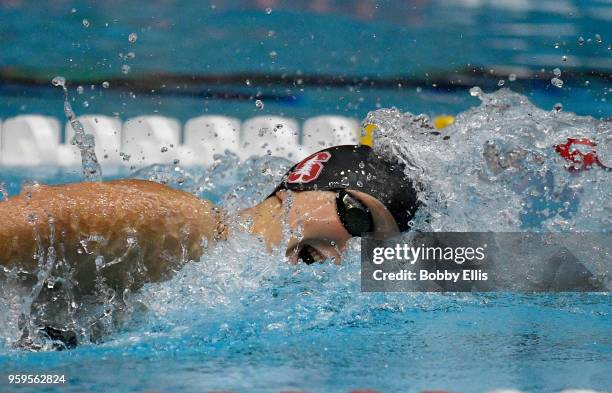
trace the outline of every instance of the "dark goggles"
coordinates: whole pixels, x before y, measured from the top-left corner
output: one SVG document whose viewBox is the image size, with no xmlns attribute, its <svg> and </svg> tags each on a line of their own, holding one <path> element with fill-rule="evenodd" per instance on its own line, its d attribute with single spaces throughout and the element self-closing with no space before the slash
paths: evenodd
<svg viewBox="0 0 612 393">
<path fill-rule="evenodd" d="M 337 213 L 343 225 L 352 236 L 359 237 L 364 233 L 373 231 L 373 218 L 368 208 L 361 202 L 352 196 L 344 190 L 340 190 L 337 194 L 336 199 L 336 203 Z"/>
</svg>

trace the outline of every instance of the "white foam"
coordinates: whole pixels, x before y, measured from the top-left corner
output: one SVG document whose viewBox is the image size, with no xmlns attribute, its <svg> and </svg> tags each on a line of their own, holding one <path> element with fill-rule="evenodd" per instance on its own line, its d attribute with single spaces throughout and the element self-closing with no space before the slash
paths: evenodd
<svg viewBox="0 0 612 393">
<path fill-rule="evenodd" d="M 554 146 L 566 142 L 568 137 L 589 138 L 598 143 L 597 151 L 608 152 L 606 145 L 612 143 L 612 123 L 570 113 L 539 109 L 524 96 L 506 89 L 490 94 L 481 94 L 475 89 L 474 95 L 480 95 L 481 105 L 459 114 L 454 124 L 442 130 L 442 135 L 437 135 L 428 117 L 386 109 L 371 112 L 365 122 L 378 124 L 374 148 L 385 154 L 403 158 L 409 166 L 410 176 L 423 186 L 419 196 L 424 203 L 425 216 L 433 219 L 414 223 L 423 230 L 432 229 L 436 231 L 492 231 L 501 232 L 530 230 L 571 231 L 600 231 L 609 229 L 612 224 L 612 206 L 609 201 L 611 173 L 596 167 L 578 174 L 572 174 L 566 168 L 567 163 L 555 150 Z"/>
</svg>

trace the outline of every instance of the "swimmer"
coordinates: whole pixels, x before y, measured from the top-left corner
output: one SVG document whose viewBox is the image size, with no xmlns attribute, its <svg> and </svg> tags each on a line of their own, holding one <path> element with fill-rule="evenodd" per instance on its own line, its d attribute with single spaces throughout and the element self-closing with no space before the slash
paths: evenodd
<svg viewBox="0 0 612 393">
<path fill-rule="evenodd" d="M 228 226 L 229 218 L 209 201 L 202 200 L 191 194 L 156 183 L 142 180 L 117 180 L 105 182 L 69 184 L 56 186 L 32 186 L 19 195 L 0 203 L 0 268 L 0 272 L 17 271 L 35 284 L 41 273 L 58 277 L 70 276 L 78 293 L 83 295 L 94 292 L 97 276 L 102 276 L 107 284 L 116 290 L 135 290 L 147 282 L 166 280 L 186 262 L 199 260 L 207 247 L 230 236 Z M 263 240 L 270 250 L 281 245 L 284 224 L 302 234 L 287 240 L 286 256 L 291 263 L 332 260 L 338 263 L 349 239 L 367 232 L 401 232 L 409 230 L 409 223 L 418 208 L 415 184 L 405 177 L 403 164 L 382 158 L 369 147 L 345 145 L 325 149 L 313 154 L 291 168 L 276 189 L 262 202 L 239 213 L 237 219 L 250 222 L 249 231 Z"/>
</svg>

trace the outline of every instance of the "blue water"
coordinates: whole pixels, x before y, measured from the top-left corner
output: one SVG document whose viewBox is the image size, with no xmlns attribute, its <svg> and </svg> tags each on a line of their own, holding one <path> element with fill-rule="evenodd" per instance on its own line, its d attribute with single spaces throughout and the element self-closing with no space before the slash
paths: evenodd
<svg viewBox="0 0 612 393">
<path fill-rule="evenodd" d="M 588 387 L 606 392 L 611 385 L 610 295 L 546 295 L 528 296 L 506 295 L 361 295 L 355 279 L 348 286 L 341 283 L 347 276 L 358 277 L 358 268 L 354 267 L 284 270 L 279 277 L 256 291 L 243 291 L 244 300 L 230 306 L 193 307 L 188 315 L 172 316 L 161 322 L 118 334 L 108 343 L 60 353 L 14 354 L 1 356 L 3 372 L 64 373 L 70 381 L 67 391 L 117 392 L 138 391 L 220 391 L 277 392 L 293 389 L 315 392 L 344 392 L 357 388 L 374 388 L 384 392 L 416 392 L 434 388 L 462 392 L 481 392 L 500 387 L 512 387 L 535 392 L 554 392 L 569 387 Z M 15 389 L 15 391 L 40 391 L 38 387 Z"/>
<path fill-rule="evenodd" d="M 433 86 L 437 74 L 452 79 L 467 79 L 456 75 L 473 66 L 507 75 L 506 68 L 518 73 L 516 82 L 501 76 L 473 82 L 490 91 L 496 89 L 499 79 L 505 79 L 506 85 L 528 96 L 541 107 L 550 108 L 559 101 L 572 112 L 599 117 L 609 116 L 610 48 L 612 8 L 606 1 L 557 1 L 485 2 L 437 0 L 433 1 L 375 2 L 364 0 L 352 2 L 320 1 L 283 2 L 271 6 L 271 14 L 265 13 L 265 6 L 252 1 L 226 2 L 150 2 L 145 6 L 139 1 L 109 1 L 102 4 L 83 1 L 51 1 L 42 6 L 38 1 L 17 0 L 0 2 L 0 39 L 3 44 L 0 67 L 10 73 L 49 82 L 58 74 L 66 76 L 76 100 L 79 113 L 117 114 L 123 118 L 155 112 L 185 120 L 198 114 L 217 113 L 244 118 L 258 114 L 282 114 L 300 119 L 324 113 L 342 114 L 362 119 L 373 108 L 395 106 L 401 110 L 427 114 L 458 113 L 478 103 L 467 95 L 467 87 Z M 160 72 L 187 75 L 245 75 L 240 83 L 203 85 L 191 91 L 170 86 L 171 95 L 120 89 L 121 82 L 112 83 L 108 89 L 101 88 L 102 80 L 114 78 L 140 78 L 147 74 Z M 34 112 L 63 117 L 58 89 L 0 83 L 0 118 Z M 255 73 L 266 75 L 320 75 L 379 78 L 402 76 L 417 80 L 416 85 L 379 88 L 364 83 L 353 86 L 294 84 L 245 83 Z M 257 111 L 252 100 L 229 100 L 201 97 L 209 91 L 271 94 L 278 98 L 266 100 L 264 112 Z M 562 71 L 563 88 L 552 87 L 550 80 L 555 66 Z M 80 79 L 93 81 L 95 90 L 83 82 L 85 93 L 79 96 L 74 92 Z M 521 77 L 521 72 L 548 75 L 535 82 Z M 600 72 L 604 77 L 572 76 L 579 70 Z M 127 36 L 133 32 L 138 34 L 137 42 L 130 43 Z M 120 72 L 123 64 L 132 67 L 127 75 Z M 158 77 L 157 91 L 163 84 L 164 77 Z M 83 26 L 83 19 L 89 20 L 89 28 Z M 327 9 L 315 5 L 327 3 Z M 135 57 L 126 59 L 130 51 Z M 577 43 L 582 36 L 585 44 Z"/>
<path fill-rule="evenodd" d="M 474 146 L 455 141 L 450 149 L 431 163 L 433 173 L 447 173 L 437 180 L 448 196 L 481 198 L 478 202 L 462 199 L 448 215 L 455 231 L 464 221 L 485 230 L 496 230 L 495 225 L 530 225 L 539 230 L 606 230 L 612 209 L 603 209 L 612 189 L 609 175 L 594 170 L 579 177 L 569 175 L 548 149 L 546 176 L 554 175 L 553 191 L 543 197 L 527 196 L 533 189 L 518 189 L 519 178 L 503 175 L 473 184 L 469 152 L 491 137 L 503 148 L 516 143 L 530 151 L 549 148 L 549 142 L 534 149 L 532 140 L 514 140 L 525 129 L 549 128 L 562 139 L 576 132 L 609 137 L 611 126 L 567 113 L 610 118 L 609 87 L 612 6 L 604 1 L 561 1 L 483 2 L 481 7 L 469 6 L 475 2 L 428 1 L 398 2 L 330 2 L 326 12 L 305 1 L 273 6 L 270 14 L 253 2 L 175 3 L 48 1 L 0 1 L 0 68 L 48 82 L 48 87 L 0 80 L 0 118 L 26 113 L 44 113 L 63 119 L 61 92 L 50 88 L 51 77 L 62 74 L 70 81 L 142 76 L 157 71 L 200 75 L 246 73 L 390 77 L 403 74 L 422 81 L 411 87 L 328 86 L 233 83 L 200 87 L 186 95 L 134 93 L 115 84 L 105 90 L 98 83 L 80 96 L 70 84 L 76 114 L 97 113 L 126 117 L 156 112 L 183 120 L 209 112 L 244 118 L 268 112 L 302 119 L 327 112 L 362 118 L 371 110 L 395 106 L 402 112 L 461 114 L 458 127 L 449 131 L 465 138 L 474 132 Z M 188 264 L 169 282 L 148 285 L 128 298 L 126 314 L 98 344 L 86 343 L 73 350 L 31 353 L 10 347 L 16 336 L 14 302 L 0 302 L 0 392 L 90 392 L 195 391 L 276 392 L 294 390 L 325 393 L 367 388 L 387 392 L 415 392 L 440 388 L 455 392 L 483 392 L 500 387 L 532 392 L 556 392 L 571 387 L 608 392 L 612 384 L 612 300 L 609 294 L 361 294 L 358 243 L 347 252 L 345 265 L 288 266 L 277 252 L 270 256 L 253 237 L 243 235 L 212 249 L 201 261 Z M 186 183 L 177 186 L 233 209 L 250 205 L 269 192 L 286 161 L 229 163 L 214 170 L 192 169 Z M 470 65 L 535 73 L 561 68 L 564 88 L 552 87 L 549 76 L 538 80 L 505 81 L 505 86 L 522 93 L 543 110 L 532 120 L 532 110 L 513 103 L 509 113 L 493 105 L 470 111 L 481 102 L 467 92 L 467 87 L 432 87 L 431 74 L 454 75 Z M 0 169 L 0 180 L 13 195 L 27 182 L 60 183 L 80 180 L 81 173 L 49 168 L 14 170 Z M 66 374 L 67 386 L 8 386 L 9 373 Z M 276 95 L 258 112 L 252 100 L 204 99 L 201 89 Z M 131 173 L 107 174 L 105 178 L 167 176 L 163 168 Z M 496 91 L 498 77 L 479 79 L 486 91 Z M 506 211 L 515 221 L 498 223 L 495 209 Z M 574 76 L 581 70 L 602 71 L 607 77 Z M 565 109 L 558 117 L 548 112 L 559 101 Z M 270 166 L 277 169 L 271 178 L 261 174 Z M 131 45 L 126 37 L 136 31 L 139 39 Z M 126 76 L 119 70 L 124 63 L 132 67 Z M 132 50 L 134 59 L 120 58 Z M 582 190 L 569 196 L 565 190 Z"/>
<path fill-rule="evenodd" d="M 312 392 L 345 392 L 362 387 L 383 392 L 418 392 L 430 389 L 444 389 L 454 392 L 482 392 L 503 387 L 529 392 L 557 392 L 567 388 L 588 388 L 607 393 L 612 382 L 609 371 L 612 364 L 612 301 L 608 293 L 513 294 L 360 293 L 359 242 L 351 244 L 343 265 L 289 266 L 277 251 L 270 256 L 252 236 L 238 233 L 234 238 L 211 249 L 200 261 L 188 264 L 168 282 L 148 284 L 137 293 L 127 296 L 127 313 L 98 344 L 87 343 L 69 351 L 33 353 L 11 348 L 8 343 L 0 344 L 0 367 L 3 379 L 0 385 L 6 391 L 27 392 L 50 391 L 91 392 L 192 392 L 196 391 L 275 392 L 294 390 Z M 211 181 L 218 186 L 198 193 L 231 209 L 252 203 L 272 188 L 274 183 L 262 173 L 266 167 L 277 177 L 289 162 L 279 159 L 260 159 L 235 166 L 231 161 L 211 172 L 195 168 L 180 187 L 173 180 L 173 168 L 151 167 L 127 176 L 164 179 L 173 186 L 192 191 Z M 4 375 L 14 373 L 48 373 L 65 375 L 70 383 L 61 387 L 8 386 Z M 56 174 L 39 175 L 39 180 L 58 183 L 73 180 L 74 175 Z M 2 330 L 4 338 L 15 337 L 15 326 L 5 320 Z M 15 173 L 2 177 L 5 182 L 24 180 Z M 465 206 L 481 216 L 483 206 Z"/>
</svg>

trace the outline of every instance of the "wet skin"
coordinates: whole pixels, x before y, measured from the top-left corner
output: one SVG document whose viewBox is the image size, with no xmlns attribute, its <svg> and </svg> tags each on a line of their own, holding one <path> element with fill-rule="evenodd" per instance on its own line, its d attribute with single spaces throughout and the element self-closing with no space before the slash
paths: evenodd
<svg viewBox="0 0 612 393">
<path fill-rule="evenodd" d="M 22 270 L 27 276 L 39 269 L 56 269 L 71 272 L 80 292 L 86 294 L 94 289 L 96 275 L 102 275 L 111 287 L 136 289 L 145 282 L 166 280 L 186 262 L 199 260 L 206 246 L 226 237 L 221 212 L 210 203 L 192 195 L 157 183 L 141 180 L 120 180 L 99 183 L 81 183 L 56 186 L 34 186 L 0 204 L 0 267 Z M 337 263 L 351 236 L 342 225 L 336 212 L 335 191 L 310 191 L 291 193 L 280 191 L 261 203 L 240 213 L 238 217 L 252 221 L 250 231 L 264 239 L 270 249 L 281 244 L 284 221 L 298 235 L 288 239 L 286 254 L 291 263 L 298 263 L 298 253 L 305 247 L 314 260 L 332 259 Z M 398 231 L 392 216 L 381 203 L 369 195 L 356 191 L 348 191 L 368 207 L 373 215 L 375 230 L 387 232 Z"/>
<path fill-rule="evenodd" d="M 202 240 L 214 241 L 214 231 L 220 215 L 210 202 L 200 200 L 193 195 L 152 182 L 139 180 L 121 180 L 101 183 L 81 183 L 58 186 L 34 186 L 0 204 L 0 264 L 9 269 L 16 268 L 29 272 L 33 272 L 55 258 L 55 268 L 73 272 L 80 292 L 89 293 L 93 288 L 96 271 L 107 279 L 108 284 L 116 288 L 135 288 L 148 281 L 159 281 L 167 278 L 186 261 L 199 259 L 203 251 Z M 104 264 L 103 268 L 96 268 L 96 256 L 99 264 Z"/>
<path fill-rule="evenodd" d="M 275 197 L 269 198 L 252 209 L 247 209 L 245 213 L 251 215 L 254 220 L 252 232 L 264 237 L 269 245 L 279 246 L 282 238 L 284 207 L 289 203 L 291 207 L 286 215 L 286 224 L 298 235 L 290 238 L 287 245 L 286 254 L 291 263 L 298 263 L 298 253 L 307 245 L 315 260 L 330 259 L 339 264 L 341 260 L 341 254 L 351 236 L 343 226 L 337 214 L 336 205 L 336 192 L 326 191 L 308 191 L 291 193 L 292 200 L 288 201 L 289 193 L 283 190 L 276 193 Z M 397 232 L 398 228 L 391 215 L 381 202 L 369 195 L 355 190 L 349 190 L 350 194 L 368 207 L 374 220 L 374 232 Z"/>
</svg>

